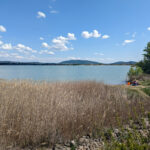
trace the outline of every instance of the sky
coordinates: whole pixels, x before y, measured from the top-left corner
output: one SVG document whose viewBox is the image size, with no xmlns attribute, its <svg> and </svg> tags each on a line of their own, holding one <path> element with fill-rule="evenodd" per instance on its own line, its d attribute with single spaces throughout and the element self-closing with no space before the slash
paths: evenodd
<svg viewBox="0 0 150 150">
<path fill-rule="evenodd" d="M 149 20 L 150 13 L 149 8 L 150 4 L 150 0 L 0 0 L 0 61 L 26 61 L 31 62 L 35 61 L 42 62 L 60 62 L 64 60 L 76 59 L 89 60 L 105 63 L 109 63 L 119 61 L 140 61 L 143 57 L 143 50 L 148 42 L 150 41 L 150 18 Z"/>
</svg>

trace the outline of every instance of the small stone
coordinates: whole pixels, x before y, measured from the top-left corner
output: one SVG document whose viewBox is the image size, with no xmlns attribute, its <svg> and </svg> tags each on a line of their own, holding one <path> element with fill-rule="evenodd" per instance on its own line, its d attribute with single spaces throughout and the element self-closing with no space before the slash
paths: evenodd
<svg viewBox="0 0 150 150">
<path fill-rule="evenodd" d="M 115 134 L 118 134 L 119 132 L 118 128 L 117 130 L 116 128 L 114 131 Z"/>
</svg>

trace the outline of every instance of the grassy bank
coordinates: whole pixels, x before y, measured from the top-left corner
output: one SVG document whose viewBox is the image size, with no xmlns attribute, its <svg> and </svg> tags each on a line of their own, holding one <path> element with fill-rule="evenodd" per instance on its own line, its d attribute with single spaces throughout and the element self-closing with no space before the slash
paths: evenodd
<svg viewBox="0 0 150 150">
<path fill-rule="evenodd" d="M 30 147 L 28 146 L 36 147 L 41 145 L 41 143 L 45 143 L 48 145 L 52 145 L 56 143 L 62 143 L 73 139 L 77 139 L 84 135 L 90 134 L 88 135 L 95 136 L 97 133 L 97 129 L 99 129 L 122 126 L 123 124 L 127 124 L 131 118 L 135 120 L 144 115 L 144 113 L 150 111 L 150 103 L 149 98 L 146 97 L 137 92 L 133 92 L 124 88 L 120 86 L 111 86 L 105 85 L 101 83 L 91 82 L 78 82 L 56 83 L 37 82 L 27 81 L 0 81 L 0 144 L 2 148 L 19 146 L 20 147 Z"/>
</svg>

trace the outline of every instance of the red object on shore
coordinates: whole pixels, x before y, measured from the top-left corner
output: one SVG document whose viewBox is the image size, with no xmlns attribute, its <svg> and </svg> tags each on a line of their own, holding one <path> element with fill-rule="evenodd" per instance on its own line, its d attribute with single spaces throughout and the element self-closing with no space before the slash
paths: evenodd
<svg viewBox="0 0 150 150">
<path fill-rule="evenodd" d="M 128 81 L 127 85 L 131 85 L 130 81 L 129 83 Z"/>
</svg>

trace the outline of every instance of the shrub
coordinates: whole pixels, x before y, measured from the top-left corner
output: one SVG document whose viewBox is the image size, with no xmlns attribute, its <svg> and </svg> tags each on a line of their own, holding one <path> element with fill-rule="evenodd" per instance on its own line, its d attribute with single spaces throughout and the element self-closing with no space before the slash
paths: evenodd
<svg viewBox="0 0 150 150">
<path fill-rule="evenodd" d="M 142 69 L 139 67 L 131 67 L 128 73 L 129 80 L 132 80 L 130 81 L 137 79 L 141 77 L 143 73 Z"/>
</svg>

